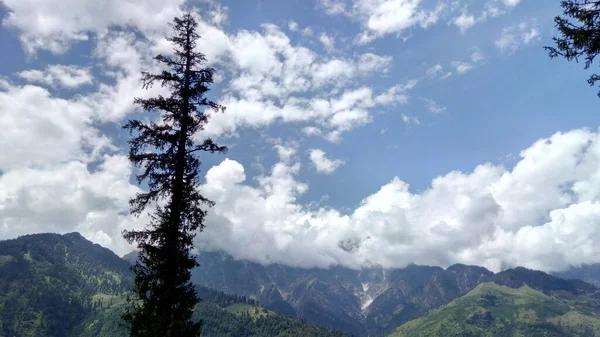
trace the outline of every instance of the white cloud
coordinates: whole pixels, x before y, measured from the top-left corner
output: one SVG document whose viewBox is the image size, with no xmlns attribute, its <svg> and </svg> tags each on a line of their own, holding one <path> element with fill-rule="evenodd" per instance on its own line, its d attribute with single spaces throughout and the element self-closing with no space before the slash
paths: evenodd
<svg viewBox="0 0 600 337">
<path fill-rule="evenodd" d="M 45 70 L 28 70 L 20 72 L 16 75 L 30 82 L 43 84 L 54 88 L 59 87 L 73 89 L 87 84 L 91 84 L 93 80 L 93 77 L 89 69 L 77 66 L 67 65 L 48 65 Z"/>
<path fill-rule="evenodd" d="M 221 101 L 227 108 L 226 114 L 213 114 L 210 123 L 206 125 L 205 135 L 218 135 L 235 134 L 239 128 L 246 127 L 256 128 L 268 126 L 278 121 L 289 123 L 309 123 L 315 125 L 306 125 L 313 128 L 304 128 L 306 135 L 321 135 L 333 142 L 339 142 L 343 133 L 372 121 L 371 110 L 376 107 L 383 109 L 408 102 L 407 91 L 416 85 L 416 81 L 411 81 L 405 85 L 397 85 L 380 94 L 375 94 L 369 87 L 362 87 L 355 89 L 342 91 L 341 94 L 328 98 L 316 96 L 309 98 L 290 98 L 282 105 L 277 104 L 272 100 L 264 100 L 251 97 L 242 98 L 227 96 Z"/>
<path fill-rule="evenodd" d="M 91 172 L 84 162 L 74 161 L 65 162 L 43 169 L 30 168 L 9 171 L 0 176 L 0 225 L 0 237 L 5 239 L 31 233 L 50 232 L 64 233 L 76 231 L 93 241 L 115 250 L 119 254 L 125 254 L 132 249 L 121 237 L 121 230 L 139 228 L 149 219 L 145 217 L 137 218 L 122 214 L 128 211 L 128 199 L 140 190 L 128 182 L 132 172 L 130 164 L 125 156 L 105 156 L 98 168 Z"/>
<path fill-rule="evenodd" d="M 360 55 L 358 60 L 357 65 L 359 72 L 367 73 L 376 72 L 388 72 L 392 64 L 392 56 L 381 56 L 371 53 L 366 53 L 361 55 Z"/>
<path fill-rule="evenodd" d="M 441 2 L 434 6 L 425 6 L 421 0 L 321 0 L 320 4 L 327 14 L 332 15 L 341 14 L 361 22 L 364 30 L 356 37 L 355 42 L 359 44 L 365 44 L 390 33 L 399 35 L 416 25 L 425 28 L 437 22 L 444 13 L 447 6 Z"/>
<path fill-rule="evenodd" d="M 304 98 L 308 93 L 319 100 L 325 99 L 355 82 L 357 77 L 371 76 L 378 72 L 388 72 L 392 58 L 371 53 L 350 56 L 326 57 L 305 47 L 292 44 L 288 36 L 276 25 L 264 24 L 261 32 L 241 30 L 233 34 L 226 34 L 222 28 L 229 10 L 213 1 L 204 0 L 203 4 L 209 7 L 198 20 L 203 38 L 197 47 L 205 52 L 210 64 L 218 64 L 227 71 L 228 85 L 221 103 L 231 103 L 227 114 L 234 116 L 230 122 L 216 115 L 206 133 L 215 136 L 235 133 L 239 126 L 268 126 L 276 120 L 298 122 L 295 116 L 311 105 Z M 97 91 L 81 100 L 97 112 L 98 119 L 104 121 L 118 121 L 133 111 L 132 97 L 149 97 L 161 92 L 159 85 L 144 91 L 140 85 L 140 71 L 157 69 L 151 58 L 157 53 L 171 53 L 171 47 L 163 36 L 168 28 L 166 23 L 181 11 L 183 0 L 169 0 L 156 5 L 135 0 L 124 7 L 111 0 L 100 8 L 86 0 L 79 2 L 68 13 L 58 10 L 54 0 L 38 5 L 36 0 L 17 2 L 8 0 L 7 5 L 10 12 L 4 23 L 18 30 L 25 46 L 31 53 L 40 48 L 58 52 L 64 52 L 77 37 L 85 38 L 94 37 L 96 61 L 102 61 L 104 74 L 115 79 L 115 84 L 100 83 Z M 327 139 L 339 141 L 342 133 L 349 130 L 348 125 L 362 125 L 371 119 L 367 110 L 363 109 L 346 119 L 358 121 L 323 132 Z M 263 115 L 239 117 L 235 107 L 243 108 L 238 102 L 250 102 L 250 111 Z M 121 30 L 111 30 L 113 26 L 136 27 L 148 39 L 137 39 L 133 33 Z M 333 38 L 322 34 L 321 39 L 328 48 L 333 48 Z M 264 107 L 271 113 L 264 114 L 259 110 L 252 109 Z M 335 113 L 337 121 L 344 114 Z M 325 122 L 317 117 L 316 124 Z M 146 13 L 150 7 L 154 15 Z M 32 25 L 25 25 L 25 21 L 31 21 Z M 310 32 L 308 26 L 302 34 Z M 60 25 L 50 24 L 60 21 Z M 232 121 L 242 124 L 232 125 Z M 311 120 L 301 119 L 305 123 Z"/>
<path fill-rule="evenodd" d="M 485 57 L 483 53 L 479 50 L 477 48 L 471 55 L 471 61 L 474 63 L 479 63 L 485 59 Z"/>
<path fill-rule="evenodd" d="M 532 42 L 535 39 L 539 37 L 539 30 L 536 28 L 531 28 L 530 30 L 523 33 L 522 35 L 522 39 L 524 44 L 528 44 Z"/>
<path fill-rule="evenodd" d="M 13 86 L 6 84 L 5 90 L 0 88 L 0 123 L 4 128 L 0 135 L 0 167 L 0 171 L 4 171 L 32 166 L 37 167 L 52 165 L 71 160 L 77 160 L 85 162 L 96 160 L 103 149 L 110 147 L 110 141 L 91 126 L 96 117 L 96 112 L 80 99 L 69 100 L 52 97 L 48 91 L 40 87 L 28 85 L 24 86 Z"/>
<path fill-rule="evenodd" d="M 148 98 L 160 93 L 165 93 L 165 89 L 158 85 L 145 90 L 141 85 L 141 71 L 158 71 L 158 63 L 151 61 L 154 54 L 149 43 L 135 38 L 135 34 L 122 32 L 110 32 L 98 41 L 93 54 L 104 66 L 105 74 L 114 79 L 113 84 L 100 83 L 98 90 L 86 96 L 82 100 L 95 111 L 98 120 L 117 122 L 136 109 L 133 104 L 133 97 Z"/>
<path fill-rule="evenodd" d="M 320 0 L 320 6 L 324 9 L 327 14 L 331 15 L 342 14 L 349 15 L 349 13 L 347 7 L 347 3 L 343 0 Z"/>
<path fill-rule="evenodd" d="M 290 162 L 293 160 L 297 152 L 298 144 L 294 143 L 286 144 L 282 144 L 281 140 L 277 140 L 276 144 L 274 147 L 276 150 L 280 161 L 285 163 Z"/>
<path fill-rule="evenodd" d="M 484 54 L 478 49 L 474 49 L 476 50 L 470 55 L 470 62 L 462 61 L 454 61 L 451 63 L 455 70 L 457 74 L 463 74 L 470 71 L 474 69 L 476 65 L 482 62 L 485 58 Z M 442 77 L 443 80 L 448 77 L 453 73 L 449 73 Z"/>
<path fill-rule="evenodd" d="M 452 75 L 453 73 L 451 72 L 449 72 L 440 77 L 440 79 L 444 80 L 445 79 L 446 79 Z"/>
<path fill-rule="evenodd" d="M 514 7 L 520 3 L 520 0 L 503 0 L 503 2 L 506 6 L 513 7 Z"/>
<path fill-rule="evenodd" d="M 426 27 L 438 21 L 442 6 L 430 9 L 421 8 L 421 0 L 356 0 L 353 7 L 356 15 L 364 22 L 365 30 L 357 42 L 361 44 L 367 43 L 378 37 L 392 33 L 401 33 L 405 30 L 413 26 L 418 25 L 422 27 Z"/>
<path fill-rule="evenodd" d="M 320 136 L 322 133 L 321 129 L 318 128 L 313 126 L 307 126 L 302 129 L 302 131 L 305 135 L 312 136 Z"/>
<path fill-rule="evenodd" d="M 473 65 L 471 63 L 465 62 L 456 61 L 452 62 L 452 64 L 455 68 L 455 69 L 458 74 L 462 74 L 467 72 L 473 69 Z"/>
<path fill-rule="evenodd" d="M 288 23 L 288 27 L 290 31 L 297 31 L 298 29 L 298 24 L 296 22 L 292 21 L 291 21 L 289 22 Z"/>
<path fill-rule="evenodd" d="M 99 132 L 93 125 L 98 112 L 89 106 L 83 97 L 77 97 L 69 100 L 52 96 L 46 89 L 31 85 L 15 86 L 5 82 L 0 85 L 0 124 L 8 127 L 0 134 L 0 188 L 0 238 L 5 239 L 36 232 L 57 232 L 62 233 L 76 231 L 95 241 L 122 253 L 128 252 L 132 248 L 120 238 L 120 232 L 126 228 L 132 228 L 143 224 L 144 218 L 138 219 L 120 214 L 128 210 L 127 199 L 139 190 L 136 186 L 130 185 L 131 167 L 126 157 L 106 154 L 116 150 L 110 140 Z"/>
<path fill-rule="evenodd" d="M 264 263 L 277 262 L 300 266 L 326 266 L 338 264 L 353 266 L 380 264 L 390 267 L 400 267 L 412 262 L 446 266 L 456 262 L 482 265 L 497 271 L 503 265 L 555 270 L 574 264 L 600 262 L 600 194 L 596 187 L 600 181 L 600 134 L 584 130 L 574 130 L 567 133 L 558 133 L 547 139 L 541 139 L 522 152 L 520 161 L 510 170 L 490 164 L 479 165 L 471 172 L 454 171 L 433 179 L 429 188 L 419 193 L 411 192 L 408 184 L 396 177 L 362 201 L 360 205 L 348 213 L 329 208 L 310 209 L 298 203 L 295 198 L 306 191 L 307 186 L 295 180 L 299 166 L 291 163 L 276 163 L 269 176 L 260 178 L 261 184 L 255 188 L 246 185 L 243 165 L 228 159 L 209 170 L 203 191 L 218 203 L 209 215 L 207 229 L 197 242 L 205 249 L 222 249 L 239 258 L 248 258 Z M 338 247 L 338 242 L 350 239 L 360 243 L 354 252 L 348 252 Z"/>
<path fill-rule="evenodd" d="M 496 47 L 503 53 L 513 54 L 522 46 L 531 44 L 539 39 L 539 32 L 535 20 L 531 23 L 523 22 L 522 23 L 507 27 L 503 29 L 500 37 L 495 42 Z"/>
<path fill-rule="evenodd" d="M 313 32 L 311 28 L 309 27 L 305 27 L 302 31 L 302 35 L 305 36 L 309 37 L 313 35 Z"/>
<path fill-rule="evenodd" d="M 475 24 L 475 18 L 473 15 L 469 15 L 463 12 L 460 16 L 456 17 L 453 23 L 458 27 L 459 27 L 462 33 L 463 33 Z"/>
<path fill-rule="evenodd" d="M 427 76 L 432 77 L 437 77 L 443 70 L 443 66 L 439 64 L 427 69 L 426 74 Z"/>
<path fill-rule="evenodd" d="M 438 114 L 443 112 L 446 111 L 447 108 L 446 107 L 439 104 L 435 101 L 431 99 L 423 98 L 423 100 L 426 104 L 427 108 L 430 112 L 434 114 Z"/>
<path fill-rule="evenodd" d="M 331 51 L 335 49 L 335 41 L 334 37 L 328 36 L 327 34 L 323 33 L 321 33 L 319 37 L 319 41 L 323 44 L 324 48 L 328 51 Z"/>
<path fill-rule="evenodd" d="M 226 41 L 222 54 L 232 56 L 223 58 L 221 62 L 227 63 L 230 74 L 230 85 L 219 102 L 228 108 L 226 114 L 214 114 L 204 131 L 204 135 L 216 137 L 221 136 L 235 136 L 239 128 L 245 127 L 260 128 L 267 127 L 276 122 L 312 124 L 307 126 L 317 127 L 322 131 L 321 135 L 330 141 L 339 142 L 343 133 L 372 121 L 370 110 L 377 106 L 382 107 L 406 101 L 408 88 L 396 87 L 376 96 L 370 88 L 346 89 L 349 84 L 355 85 L 357 79 L 389 71 L 392 60 L 391 56 L 382 56 L 371 53 L 360 54 L 349 57 L 325 57 L 303 46 L 292 45 L 290 38 L 276 26 L 268 24 L 262 26 L 262 32 L 254 32 L 242 30 L 231 36 L 225 36 Z M 347 99 L 352 91 L 356 93 L 366 93 L 363 104 L 335 110 L 336 101 Z"/>
<path fill-rule="evenodd" d="M 39 49 L 44 49 L 56 53 L 64 53 L 73 42 L 90 39 L 90 33 L 103 34 L 112 26 L 135 26 L 146 34 L 161 34 L 167 28 L 166 23 L 180 13 L 180 7 L 185 0 L 136 0 L 128 1 L 125 5 L 122 1 L 116 0 L 96 1 L 92 0 L 70 1 L 66 3 L 61 0 L 3 0 L 4 4 L 8 10 L 8 14 L 3 21 L 3 25 L 14 28 L 20 32 L 21 41 L 27 52 L 32 53 Z"/>
<path fill-rule="evenodd" d="M 419 121 L 418 117 L 412 117 L 408 115 L 403 113 L 404 114 L 401 114 L 402 121 L 406 124 L 409 125 L 413 124 L 414 125 L 420 125 L 420 119 Z"/>
<path fill-rule="evenodd" d="M 411 30 L 417 27 L 425 29 L 443 20 L 457 26 L 463 33 L 474 25 L 485 21 L 491 17 L 495 17 L 507 13 L 521 1 L 517 0 L 490 0 L 483 2 L 484 9 L 479 16 L 468 14 L 468 10 L 472 11 L 482 11 L 476 7 L 477 1 L 434 1 L 412 0 L 320 0 L 318 7 L 323 9 L 327 15 L 342 15 L 361 23 L 362 31 L 355 37 L 355 43 L 362 45 L 369 43 L 376 39 L 392 34 L 405 40 L 411 36 Z"/>
<path fill-rule="evenodd" d="M 329 174 L 333 173 L 338 168 L 344 164 L 344 161 L 337 159 L 334 160 L 327 158 L 326 154 L 323 150 L 319 149 L 311 149 L 309 152 L 311 161 L 315 167 L 318 173 Z"/>
</svg>

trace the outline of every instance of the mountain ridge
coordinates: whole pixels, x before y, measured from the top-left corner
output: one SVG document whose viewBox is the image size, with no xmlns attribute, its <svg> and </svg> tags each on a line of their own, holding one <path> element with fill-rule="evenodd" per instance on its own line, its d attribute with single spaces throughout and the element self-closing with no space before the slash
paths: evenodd
<svg viewBox="0 0 600 337">
<path fill-rule="evenodd" d="M 133 275 L 130 270 L 131 263 L 121 258 L 108 249 L 93 243 L 77 233 L 60 234 L 45 233 L 20 236 L 15 239 L 0 241 L 0 336 L 39 337 L 114 337 L 126 335 L 127 331 L 120 317 L 126 305 L 125 298 L 133 283 Z M 321 327 L 309 326 L 299 321 L 276 314 L 255 316 L 253 312 L 267 312 L 253 301 L 244 297 L 222 294 L 214 290 L 199 288 L 200 294 L 211 301 L 202 301 L 196 308 L 196 318 L 202 317 L 206 328 L 201 337 L 223 337 L 233 335 L 243 337 L 299 337 L 308 335 L 319 337 L 343 337 L 342 333 Z M 243 304 L 241 311 L 231 312 L 226 306 L 237 303 Z"/>
<path fill-rule="evenodd" d="M 314 268 L 297 268 L 280 265 L 264 265 L 244 260 L 236 260 L 224 253 L 202 253 L 197 257 L 201 267 L 192 271 L 192 281 L 197 285 L 248 298 L 269 310 L 306 321 L 311 324 L 334 328 L 355 336 L 384 336 L 404 324 L 469 293 L 480 284 L 490 282 L 509 287 L 518 288 L 526 284 L 543 293 L 562 291 L 578 296 L 594 290 L 594 287 L 582 281 L 563 280 L 548 274 L 523 268 L 514 268 L 495 274 L 483 267 L 457 264 L 445 268 L 412 264 L 403 269 L 386 269 L 379 267 L 365 268 L 358 270 L 336 266 L 328 269 Z M 0 242 L 0 276 L 11 258 L 3 258 L 2 251 L 11 248 L 22 263 L 53 263 L 59 265 L 75 266 L 81 275 L 94 275 L 76 284 L 86 284 L 86 294 L 102 294 L 109 295 L 122 293 L 129 285 L 127 277 L 118 276 L 129 273 L 129 267 L 136 257 L 135 251 L 120 258 L 108 249 L 92 243 L 76 232 L 63 235 L 53 234 L 36 234 Z M 94 307 L 95 298 L 82 300 L 81 308 Z M 74 286 L 62 282 L 59 286 L 67 289 Z M 48 277 L 46 269 L 39 269 L 43 277 Z"/>
</svg>

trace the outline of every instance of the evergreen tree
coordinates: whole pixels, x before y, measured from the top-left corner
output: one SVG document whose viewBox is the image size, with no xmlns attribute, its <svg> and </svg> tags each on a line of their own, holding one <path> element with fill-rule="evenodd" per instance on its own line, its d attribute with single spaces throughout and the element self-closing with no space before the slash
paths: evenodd
<svg viewBox="0 0 600 337">
<path fill-rule="evenodd" d="M 557 47 L 544 47 L 548 52 L 551 58 L 561 56 L 569 61 L 573 60 L 578 61 L 580 57 L 585 58 L 585 69 L 588 69 L 593 63 L 595 58 L 600 52 L 600 1 L 582 0 L 567 0 L 560 2 L 563 9 L 563 16 L 557 16 L 554 20 L 561 37 L 553 37 Z M 592 86 L 598 81 L 600 81 L 600 75 L 592 73 L 587 82 Z"/>
<path fill-rule="evenodd" d="M 154 58 L 163 65 L 164 69 L 161 73 L 142 73 L 143 87 L 147 88 L 157 83 L 168 89 L 171 94 L 167 97 L 159 96 L 147 99 L 136 98 L 135 103 L 147 111 L 161 112 L 159 122 L 145 122 L 138 120 L 131 120 L 123 127 L 131 133 L 129 159 L 141 171 L 137 177 L 138 183 L 147 182 L 148 192 L 139 194 L 130 200 L 132 214 L 138 215 L 153 206 L 151 222 L 142 230 L 124 231 L 123 235 L 131 243 L 136 242 L 141 253 L 133 270 L 135 274 L 134 296 L 129 299 L 129 308 L 123 317 L 130 325 L 130 337 L 183 337 L 200 336 L 201 322 L 192 322 L 192 313 L 199 300 L 196 292 L 190 281 L 191 269 L 197 266 L 196 258 L 191 253 L 196 232 L 203 230 L 206 211 L 203 206 L 211 207 L 213 203 L 199 193 L 199 169 L 200 161 L 196 154 L 202 151 L 224 153 L 228 148 L 215 144 L 210 138 L 198 143 L 194 141 L 194 134 L 203 129 L 208 119 L 206 110 L 224 111 L 224 107 L 204 97 L 213 81 L 214 69 L 205 67 L 206 57 L 195 49 L 200 36 L 197 32 L 197 23 L 191 13 L 175 18 L 171 26 L 174 33 L 166 38 L 174 45 L 173 57 L 159 55 Z"/>
</svg>

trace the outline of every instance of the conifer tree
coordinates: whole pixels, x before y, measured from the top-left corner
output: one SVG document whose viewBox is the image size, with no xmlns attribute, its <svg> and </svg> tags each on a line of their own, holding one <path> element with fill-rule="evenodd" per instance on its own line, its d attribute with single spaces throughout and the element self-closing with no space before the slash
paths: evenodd
<svg viewBox="0 0 600 337">
<path fill-rule="evenodd" d="M 589 68 L 600 53 L 600 1 L 584 0 L 564 0 L 560 2 L 563 9 L 563 16 L 556 16 L 554 21 L 561 36 L 552 38 L 557 46 L 554 47 L 550 46 L 544 47 L 548 52 L 551 58 L 559 56 L 563 57 L 569 61 L 573 60 L 578 61 L 580 57 L 585 59 L 585 69 Z M 600 79 L 600 74 L 594 73 L 588 79 L 588 83 L 592 86 L 596 84 Z"/>
<path fill-rule="evenodd" d="M 175 18 L 171 25 L 172 35 L 167 37 L 174 47 L 172 56 L 159 55 L 155 58 L 165 69 L 158 73 L 142 73 L 143 87 L 147 88 L 158 83 L 170 92 L 165 98 L 161 95 L 146 99 L 136 98 L 134 102 L 146 111 L 161 113 L 158 121 L 150 122 L 131 120 L 123 127 L 131 133 L 129 159 L 141 171 L 137 177 L 138 183 L 146 182 L 149 190 L 130 199 L 131 213 L 137 215 L 151 210 L 152 220 L 143 230 L 124 231 L 123 236 L 131 243 L 137 243 L 140 255 L 134 268 L 135 280 L 133 295 L 129 299 L 129 307 L 123 317 L 130 326 L 130 337 L 195 337 L 200 335 L 201 323 L 192 321 L 193 310 L 199 300 L 191 281 L 191 269 L 199 265 L 191 252 L 195 235 L 204 228 L 205 208 L 212 206 L 213 202 L 202 196 L 199 190 L 199 152 L 225 153 L 227 148 L 216 144 L 210 138 L 196 143 L 194 136 L 208 121 L 207 110 L 224 111 L 223 107 L 205 97 L 213 80 L 214 69 L 207 67 L 205 55 L 195 49 L 198 40 L 197 23 L 191 13 Z"/>
</svg>

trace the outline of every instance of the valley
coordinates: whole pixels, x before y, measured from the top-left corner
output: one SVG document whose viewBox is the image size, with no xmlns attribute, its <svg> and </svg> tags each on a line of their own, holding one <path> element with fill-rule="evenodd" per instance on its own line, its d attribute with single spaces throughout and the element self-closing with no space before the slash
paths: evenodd
<svg viewBox="0 0 600 337">
<path fill-rule="evenodd" d="M 195 316 L 204 319 L 203 336 L 313 336 L 450 336 L 519 336 L 505 332 L 514 329 L 525 335 L 553 336 L 558 330 L 565 336 L 588 336 L 592 333 L 600 333 L 600 293 L 592 284 L 577 280 L 567 280 L 541 272 L 520 268 L 509 269 L 495 274 L 482 267 L 456 264 L 445 269 L 438 267 L 411 265 L 401 269 L 368 268 L 357 270 L 341 267 L 304 269 L 280 265 L 263 265 L 249 261 L 236 260 L 223 253 L 201 253 L 198 258 L 201 267 L 194 270 L 192 278 L 203 301 L 197 306 Z M 62 336 L 109 337 L 122 335 L 124 327 L 120 317 L 125 307 L 126 294 L 132 283 L 132 276 L 129 268 L 137 255 L 133 253 L 121 258 L 109 250 L 87 240 L 77 233 L 64 234 L 36 234 L 0 242 L 0 336 Z"/>
</svg>

